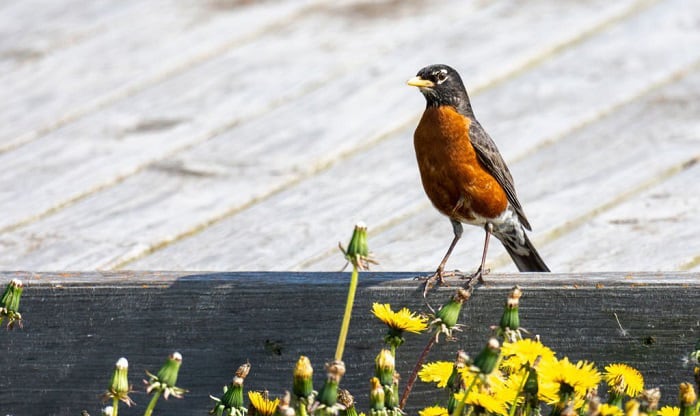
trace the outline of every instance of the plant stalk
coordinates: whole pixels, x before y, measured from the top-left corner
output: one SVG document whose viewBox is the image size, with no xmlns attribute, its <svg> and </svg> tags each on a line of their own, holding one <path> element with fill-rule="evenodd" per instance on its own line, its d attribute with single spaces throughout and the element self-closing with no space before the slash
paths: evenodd
<svg viewBox="0 0 700 416">
<path fill-rule="evenodd" d="M 338 340 L 335 356 L 335 360 L 342 361 L 342 357 L 343 355 L 349 327 L 354 301 L 356 290 L 358 283 L 358 268 L 353 263 L 353 269 L 350 282 L 344 315 Z"/>
<path fill-rule="evenodd" d="M 148 405 L 144 413 L 144 416 L 151 416 L 153 411 L 160 396 L 162 392 L 161 390 L 156 390 L 153 395 L 153 396 Z"/>
<path fill-rule="evenodd" d="M 424 361 L 435 342 L 436 336 L 431 336 L 426 346 L 419 357 L 413 370 L 408 380 L 400 401 L 399 408 L 403 410 L 405 406 L 412 389 L 417 377 L 418 372 L 423 364 Z"/>
</svg>

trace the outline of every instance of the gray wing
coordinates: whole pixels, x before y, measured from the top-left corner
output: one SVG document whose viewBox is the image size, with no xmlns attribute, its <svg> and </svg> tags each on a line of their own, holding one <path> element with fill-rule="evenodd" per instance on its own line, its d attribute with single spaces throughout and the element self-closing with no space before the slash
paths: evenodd
<svg viewBox="0 0 700 416">
<path fill-rule="evenodd" d="M 493 141 L 476 120 L 472 119 L 469 131 L 472 144 L 476 152 L 479 161 L 485 170 L 492 175 L 505 191 L 509 202 L 514 209 L 521 223 L 528 230 L 532 229 L 525 215 L 521 205 L 517 197 L 512 176 L 499 151 Z"/>
</svg>

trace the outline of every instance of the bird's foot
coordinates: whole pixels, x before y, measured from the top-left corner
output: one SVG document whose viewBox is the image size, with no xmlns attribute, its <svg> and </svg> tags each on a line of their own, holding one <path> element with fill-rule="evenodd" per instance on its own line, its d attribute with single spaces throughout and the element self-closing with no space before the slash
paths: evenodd
<svg viewBox="0 0 700 416">
<path fill-rule="evenodd" d="M 414 279 L 423 281 L 422 286 L 422 292 L 424 297 L 426 297 L 428 292 L 434 287 L 445 286 L 449 286 L 445 281 L 445 277 L 455 277 L 466 278 L 464 274 L 458 270 L 450 271 L 446 272 L 438 268 L 435 273 L 425 276 L 419 276 Z"/>
<path fill-rule="evenodd" d="M 464 280 L 469 280 L 470 282 L 474 280 L 475 279 L 477 279 L 478 283 L 484 283 L 483 277 L 488 274 L 490 273 L 490 269 L 487 269 L 480 267 L 473 273 L 468 275 L 463 274 L 460 278 Z"/>
</svg>

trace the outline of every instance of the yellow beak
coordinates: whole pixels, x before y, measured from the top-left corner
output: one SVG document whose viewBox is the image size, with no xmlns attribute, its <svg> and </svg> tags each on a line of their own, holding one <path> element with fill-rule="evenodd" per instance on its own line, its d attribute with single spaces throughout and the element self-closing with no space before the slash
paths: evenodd
<svg viewBox="0 0 700 416">
<path fill-rule="evenodd" d="M 415 76 L 417 77 L 412 78 L 407 81 L 408 86 L 423 87 L 434 87 L 435 84 L 432 81 L 423 79 L 419 76 Z"/>
</svg>

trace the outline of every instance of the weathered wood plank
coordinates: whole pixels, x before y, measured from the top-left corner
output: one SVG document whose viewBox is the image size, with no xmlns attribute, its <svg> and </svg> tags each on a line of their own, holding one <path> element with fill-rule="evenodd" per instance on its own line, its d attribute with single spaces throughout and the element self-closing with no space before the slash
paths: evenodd
<svg viewBox="0 0 700 416">
<path fill-rule="evenodd" d="M 453 43 L 463 37 L 464 23 L 504 19 L 500 25 L 525 30 L 538 12 L 537 7 L 523 14 L 512 14 L 506 7 L 486 8 L 477 13 L 470 8 L 459 8 L 457 14 L 447 5 L 430 15 L 414 12 L 396 23 L 397 37 L 386 37 L 384 20 L 359 21 L 342 7 L 319 12 L 298 21 L 286 33 L 278 31 L 222 57 L 98 114 L 93 115 L 0 159 L 9 173 L 2 185 L 9 209 L 0 221 L 1 230 L 28 222 L 121 180 L 139 170 L 149 163 L 212 137 L 250 116 L 258 114 L 294 95 L 302 93 L 344 71 L 351 72 L 377 56 L 383 55 L 402 40 L 416 48 L 415 39 L 428 43 L 416 28 L 433 27 L 446 16 L 440 10 L 449 10 L 449 21 L 458 24 L 445 30 Z M 609 5 L 594 3 L 579 5 L 581 13 L 572 13 L 568 18 L 556 19 L 550 14 L 540 20 L 549 30 L 539 27 L 529 39 L 518 38 L 508 43 L 501 40 L 498 46 L 511 46 L 507 51 L 499 54 L 495 64 L 504 65 L 504 53 L 512 59 L 506 66 L 526 64 L 539 51 L 547 51 L 557 44 L 549 23 L 557 25 L 565 41 L 637 3 L 624 2 Z M 255 83 L 240 83 L 235 77 L 252 71 L 256 73 Z M 33 162 L 41 156 L 51 160 L 51 165 L 36 169 Z M 329 34 L 325 39 L 313 38 L 314 31 L 328 27 Z M 482 56 L 497 45 L 483 46 Z M 398 59 L 405 60 L 406 50 L 402 47 Z M 99 141 L 94 140 L 96 128 L 101 130 Z M 85 151 L 76 153 L 77 141 Z M 38 190 L 34 193 L 23 192 L 28 187 Z M 290 88 L 288 79 L 297 80 Z M 297 56 L 307 56 L 306 60 L 297 60 Z M 516 55 L 510 48 L 521 50 Z M 270 65 L 287 61 L 286 65 Z M 376 74 L 375 67 L 368 68 Z"/>
<path fill-rule="evenodd" d="M 38 138 L 46 133 L 139 91 L 144 90 L 179 72 L 199 64 L 241 43 L 282 22 L 292 23 L 298 12 L 318 1 L 311 0 L 253 4 L 246 6 L 232 4 L 230 9 L 221 3 L 213 2 L 186 3 L 170 0 L 144 2 L 142 7 L 132 9 L 117 22 L 113 22 L 107 29 L 73 47 L 60 50 L 32 63 L 0 76 L 0 105 L 4 110 L 0 115 L 0 151 L 5 151 Z"/>
<path fill-rule="evenodd" d="M 535 227 L 535 238 L 596 207 L 601 200 L 588 197 L 593 182 L 581 183 L 582 174 L 591 181 L 606 181 L 606 198 L 614 198 L 619 191 L 650 178 L 693 154 L 683 130 L 693 132 L 695 108 L 691 106 L 677 113 L 675 107 L 655 110 L 664 127 L 654 131 L 673 132 L 669 150 L 647 171 L 636 177 L 617 172 L 624 181 L 612 186 L 604 176 L 590 177 L 591 169 L 606 169 L 606 175 L 614 175 L 616 165 L 625 154 L 618 150 L 635 142 L 644 125 L 633 127 L 656 106 L 664 107 L 659 94 L 644 98 L 643 104 L 604 120 L 595 130 L 580 131 L 573 137 L 566 133 L 574 126 L 591 120 L 595 114 L 603 114 L 645 92 L 650 84 L 688 64 L 688 50 L 681 48 L 660 61 L 657 54 L 669 49 L 655 37 L 681 39 L 691 33 L 678 32 L 676 21 L 684 12 L 673 4 L 664 4 L 627 23 L 627 31 L 615 28 L 550 61 L 542 67 L 474 98 L 477 115 L 494 112 L 504 117 L 504 123 L 484 121 L 508 158 L 511 146 L 520 150 L 517 160 L 528 150 L 553 140 L 562 139 L 557 145 L 532 154 L 526 164 L 517 163 L 512 166 L 526 209 Z M 185 239 L 128 266 L 140 268 L 205 268 L 247 270 L 258 268 L 281 270 L 297 269 L 332 270 L 337 267 L 335 241 L 342 239 L 353 222 L 361 218 L 369 223 L 373 249 L 377 252 L 384 270 L 429 270 L 437 264 L 451 238 L 450 224 L 430 207 L 420 188 L 410 139 L 412 126 L 391 137 L 386 141 L 300 184 L 251 207 L 189 239 Z M 477 264 L 480 254 L 481 232 L 474 229 L 460 244 L 452 263 L 466 269 Z M 659 50 L 640 48 L 626 56 L 634 64 L 620 65 L 619 50 L 631 37 L 646 45 L 659 44 Z M 643 169 L 648 156 L 656 153 L 655 141 L 640 143 L 637 163 L 631 168 Z M 698 88 L 696 76 L 675 88 L 692 99 Z M 554 88 L 548 88 L 560 73 L 571 73 Z M 501 252 L 497 243 L 492 245 L 492 260 Z M 591 57 L 590 65 L 580 66 L 581 56 Z M 413 103 L 413 113 L 420 113 L 420 103 Z M 529 206 L 541 198 L 542 208 Z M 332 140 L 334 130 L 330 131 L 323 139 Z M 573 204 L 565 202 L 575 197 L 581 198 Z M 629 168 L 631 163 L 625 159 L 623 166 Z M 567 187 L 572 192 L 560 194 Z M 385 233 L 380 230 L 394 226 Z"/>
<path fill-rule="evenodd" d="M 695 115 L 699 110 L 693 98 L 700 93 L 700 72 L 696 70 L 693 74 L 634 103 L 580 131 L 566 137 L 511 166 L 528 216 L 534 227 L 533 238 L 552 270 L 566 272 L 603 271 L 611 264 L 599 266 L 598 255 L 592 255 L 587 262 L 572 263 L 563 260 L 580 257 L 558 238 L 575 239 L 578 232 L 577 226 L 587 223 L 602 213 L 626 201 L 657 182 L 680 171 L 684 163 L 698 158 L 699 125 Z M 429 208 L 373 240 L 376 247 L 386 246 L 386 253 L 393 265 L 400 264 L 409 269 L 424 268 L 438 262 L 450 238 L 450 228 L 443 218 Z M 669 268 L 679 267 L 686 260 L 686 254 L 666 249 L 666 243 L 649 234 L 643 238 L 644 243 L 656 248 L 656 261 L 650 258 L 644 267 Z M 474 228 L 467 239 L 463 238 L 458 247 L 458 256 L 450 263 L 460 268 L 476 267 L 481 252 L 482 234 Z M 514 268 L 498 243 L 491 244 L 490 264 L 493 270 L 508 271 Z M 616 258 L 616 269 L 636 265 L 637 256 Z M 410 247 L 417 241 L 434 250 L 420 257 Z M 641 236 L 619 235 L 630 245 L 639 244 Z M 606 248 L 598 247 L 600 256 L 605 256 Z M 425 258 L 435 259 L 425 265 Z"/>
<path fill-rule="evenodd" d="M 398 113 L 389 117 L 386 111 L 378 111 L 374 108 L 364 109 L 362 118 L 372 117 L 372 123 L 347 123 L 345 113 L 353 114 L 374 100 L 379 92 L 392 91 L 397 80 L 407 76 L 398 72 L 405 65 L 397 65 L 387 70 L 390 74 L 372 82 L 355 94 L 349 93 L 337 124 L 327 122 L 327 117 L 339 117 L 326 110 L 336 101 L 357 86 L 357 73 L 344 77 L 338 87 L 323 89 L 310 95 L 310 104 L 301 101 L 291 104 L 280 112 L 274 112 L 225 136 L 215 139 L 203 146 L 202 157 L 196 151 L 181 164 L 160 165 L 114 190 L 90 199 L 68 211 L 43 222 L 29 232 L 42 242 L 36 247 L 18 247 L 27 250 L 32 263 L 25 262 L 16 254 L 7 254 L 14 264 L 29 268 L 79 268 L 110 267 L 169 241 L 171 237 L 188 233 L 216 219 L 269 194 L 361 146 L 371 144 L 377 137 L 372 130 L 381 129 L 379 135 L 392 131 L 394 124 L 387 127 L 382 117 L 402 120 L 416 118 L 415 106 L 400 103 L 414 91 L 398 89 L 381 104 Z M 482 58 L 478 64 L 483 66 L 474 71 L 475 78 L 482 79 L 502 62 L 521 62 L 539 49 L 528 49 L 515 56 L 511 50 L 525 45 L 532 40 L 505 35 L 518 29 L 537 28 L 536 36 L 552 35 L 552 24 L 556 24 L 568 37 L 573 23 L 554 14 L 539 14 L 530 12 L 547 20 L 533 26 L 531 17 L 517 15 L 512 18 L 512 31 L 497 30 L 502 36 L 494 40 L 503 46 L 506 39 L 512 39 L 513 45 L 504 50 L 516 60 L 511 61 L 493 45 L 485 45 L 474 52 Z M 299 123 L 303 131 L 287 131 L 288 119 L 298 119 L 301 104 L 302 111 L 320 115 L 307 124 Z M 70 224 L 70 241 L 61 241 L 62 256 L 52 249 L 58 228 Z M 138 212 L 131 220 L 133 227 L 126 237 L 118 233 L 126 231 L 123 220 L 116 218 L 114 210 Z M 75 235 L 75 229 L 83 229 L 87 216 L 101 230 L 96 233 L 85 231 L 85 241 Z M 124 241 L 143 232 L 153 236 L 125 248 Z M 457 42 L 463 37 L 461 32 L 453 30 L 453 42 L 445 43 L 456 51 L 464 46 Z M 406 62 L 405 50 L 389 56 L 390 62 Z M 212 215 L 212 208 L 223 198 L 234 198 L 225 203 Z M 117 242 L 116 258 L 113 241 L 102 242 L 96 235 L 102 235 Z M 171 212 L 173 222 L 164 222 L 162 212 Z M 320 135 L 318 124 L 330 126 L 331 130 Z M 53 230 L 51 235 L 39 236 L 41 227 Z M 185 173 L 183 177 L 175 176 L 173 180 L 166 180 L 173 171 Z M 13 246 L 12 236 L 4 239 L 7 248 Z M 141 189 L 160 184 L 146 195 Z M 363 76 L 372 77 L 375 68 L 369 68 Z M 469 18 L 478 20 L 484 16 L 470 14 Z M 269 133 L 261 136 L 260 130 L 266 126 Z M 172 130 L 162 140 L 172 140 Z M 313 146 L 298 137 L 314 140 Z M 253 160 L 264 160 L 264 169 Z M 108 226 L 114 219 L 120 223 L 115 227 Z M 477 64 L 473 62 L 467 68 L 476 68 Z M 504 18 L 500 13 L 491 18 Z M 180 228 L 173 233 L 173 226 Z M 85 249 L 79 246 L 87 242 Z"/>
<path fill-rule="evenodd" d="M 73 46 L 94 36 L 99 31 L 120 27 L 120 18 L 129 13 L 142 2 L 124 0 L 120 2 L 67 0 L 59 2 L 42 0 L 29 0 L 18 2 L 3 2 L 0 6 L 0 74 L 7 74 L 12 71 L 16 71 L 20 67 L 37 61 L 61 49 Z"/>
<path fill-rule="evenodd" d="M 620 270 L 620 258 L 625 259 L 624 264 L 633 264 L 640 270 L 674 270 L 683 269 L 685 265 L 700 255 L 700 246 L 697 242 L 697 220 L 700 216 L 700 196 L 695 192 L 700 174 L 700 164 L 695 163 L 678 174 L 624 203 L 591 219 L 574 231 L 556 241 L 556 247 L 567 247 L 567 251 L 557 250 L 548 250 L 549 260 L 556 264 L 564 265 L 563 270 Z M 667 95 L 663 98 L 680 107 L 688 104 L 683 96 Z M 694 137 L 700 137 L 700 123 Z M 589 267 L 592 258 L 596 261 Z"/>
<path fill-rule="evenodd" d="M 166 355 L 176 349 L 185 356 L 178 383 L 190 390 L 184 400 L 163 402 L 158 407 L 169 415 L 204 414 L 210 407 L 209 394 L 218 394 L 237 366 L 249 359 L 253 367 L 246 384 L 251 389 L 268 389 L 275 395 L 289 388 L 292 367 L 300 354 L 308 355 L 316 367 L 316 381 L 320 384 L 322 363 L 332 357 L 343 308 L 348 274 L 296 273 L 188 273 L 47 274 L 3 272 L 0 276 L 0 285 L 17 276 L 27 282 L 21 309 L 26 319 L 24 330 L 4 331 L 0 337 L 0 403 L 4 414 L 34 414 L 38 407 L 45 414 L 73 416 L 84 409 L 98 415 L 99 395 L 106 389 L 113 364 L 122 355 L 130 360 L 130 379 L 138 391 L 144 370 L 156 371 Z M 523 325 L 565 357 L 593 360 L 600 366 L 619 360 L 638 367 L 649 386 L 661 386 L 665 403 L 675 403 L 678 383 L 693 376 L 682 360 L 696 343 L 700 310 L 700 277 L 697 273 L 649 274 L 626 273 L 570 275 L 492 275 L 465 305 L 460 322 L 466 326 L 457 343 L 438 344 L 428 359 L 450 359 L 459 347 L 475 355 L 488 337 L 488 326 L 498 322 L 507 292 L 514 284 L 522 285 L 521 315 Z M 348 372 L 341 385 L 352 390 L 362 408 L 367 408 L 367 380 L 372 373 L 373 358 L 381 347 L 384 329 L 369 313 L 372 302 L 386 302 L 420 311 L 425 307 L 409 274 L 365 273 L 361 277 L 345 358 Z M 412 336 L 399 351 L 398 369 L 405 377 L 425 342 L 427 336 Z M 420 384 L 408 408 L 410 414 L 435 399 L 429 387 Z M 436 306 L 449 297 L 454 289 L 444 288 L 429 297 Z M 142 392 L 132 394 L 138 405 L 137 414 L 143 411 L 147 399 Z"/>
</svg>

